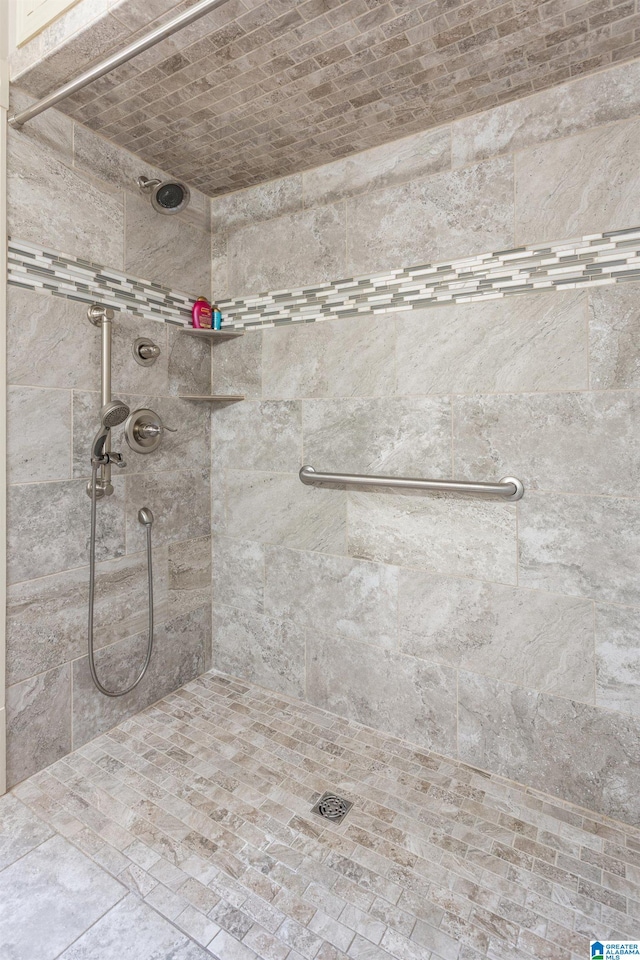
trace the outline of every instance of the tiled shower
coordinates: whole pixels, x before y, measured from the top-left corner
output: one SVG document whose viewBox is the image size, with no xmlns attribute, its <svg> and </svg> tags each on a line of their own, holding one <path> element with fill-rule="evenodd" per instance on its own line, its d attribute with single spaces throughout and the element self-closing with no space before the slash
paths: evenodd
<svg viewBox="0 0 640 960">
<path fill-rule="evenodd" d="M 59 856 L 101 891 L 52 933 L 49 953 L 9 931 L 7 960 L 111 960 L 136 943 L 136 929 L 147 925 L 149 958 L 191 960 L 457 960 L 583 957 L 596 938 L 631 940 L 640 926 L 640 502 L 637 498 L 640 366 L 640 67 L 625 39 L 638 14 L 606 2 L 610 58 L 490 100 L 470 93 L 466 109 L 443 95 L 438 114 L 399 112 L 383 134 L 373 99 L 332 150 L 320 122 L 295 163 L 242 142 L 243 92 L 231 88 L 237 123 L 219 134 L 215 164 L 201 171 L 177 135 L 161 148 L 154 83 L 170 98 L 172 75 L 200 63 L 190 46 L 174 50 L 172 69 L 152 60 L 136 138 L 119 102 L 137 97 L 137 74 L 92 90 L 8 133 L 7 508 L 7 797 L 0 799 L 0 888 L 27 902 L 32 888 L 16 872 L 23 863 L 44 876 Z M 136 676 L 146 645 L 146 560 L 137 511 L 144 501 L 153 509 L 156 642 L 149 673 L 132 694 L 108 700 L 92 686 L 86 655 L 89 447 L 99 412 L 100 333 L 86 320 L 92 302 L 113 307 L 113 392 L 132 408 L 153 407 L 171 431 L 149 458 L 127 450 L 126 467 L 114 476 L 115 494 L 98 504 L 97 661 L 101 674 L 122 687 Z M 143 25 L 130 2 L 48 52 L 45 31 L 36 63 L 23 48 L 10 109 L 20 111 L 67 74 L 71 48 L 80 57 L 92 29 L 127 36 Z M 517 476 L 526 492 L 516 504 L 489 497 L 300 483 L 302 465 L 334 473 L 493 482 Z M 139 175 L 189 179 L 191 204 L 175 217 L 158 216 L 134 182 Z M 188 335 L 191 303 L 200 295 L 218 302 L 231 338 L 212 343 Z M 325 788 L 354 803 L 344 822 L 325 825 L 310 810 Z M 200 102 L 185 117 L 209 148 L 215 122 Z M 160 347 L 158 363 L 137 365 L 130 345 L 144 335 Z M 366 4 L 367 30 L 379 29 L 380 5 Z M 558 11 L 570 45 L 577 17 Z M 305 25 L 351 4 L 327 3 Z M 232 46 L 238 13 L 234 8 L 224 29 Z M 337 101 L 338 72 L 329 91 L 309 97 Z M 488 31 L 511 18 L 484 12 Z M 410 39 L 417 2 L 402 14 Z M 24 834 L 16 856 L 5 839 Z"/>
</svg>

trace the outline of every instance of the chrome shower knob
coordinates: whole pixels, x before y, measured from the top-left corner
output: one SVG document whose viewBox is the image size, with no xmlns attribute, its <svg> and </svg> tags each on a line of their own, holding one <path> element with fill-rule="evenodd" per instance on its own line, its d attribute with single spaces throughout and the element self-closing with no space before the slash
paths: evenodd
<svg viewBox="0 0 640 960">
<path fill-rule="evenodd" d="M 149 338 L 137 338 L 133 344 L 133 356 L 137 363 L 143 366 L 149 366 L 154 364 L 160 355 L 161 351 L 160 347 Z"/>
<path fill-rule="evenodd" d="M 146 454 L 154 452 L 159 445 L 166 431 L 177 432 L 171 428 L 165 426 L 157 413 L 147 408 L 142 408 L 132 412 L 127 419 L 124 426 L 125 437 L 130 448 L 137 453 Z"/>
</svg>

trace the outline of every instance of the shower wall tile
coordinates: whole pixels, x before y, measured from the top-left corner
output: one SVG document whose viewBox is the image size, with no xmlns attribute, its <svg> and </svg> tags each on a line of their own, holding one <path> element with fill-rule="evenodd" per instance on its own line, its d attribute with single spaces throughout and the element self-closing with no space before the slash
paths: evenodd
<svg viewBox="0 0 640 960">
<path fill-rule="evenodd" d="M 88 258 L 120 269 L 124 266 L 123 225 L 123 200 L 121 194 L 77 172 L 47 149 L 24 137 L 20 131 L 9 131 L 8 156 L 7 204 L 9 233 L 24 240 L 41 243 L 72 255 Z"/>
<path fill-rule="evenodd" d="M 347 202 L 348 237 L 347 242 L 347 275 L 357 275 L 456 257 L 463 257 L 482 252 L 513 246 L 513 167 L 509 160 L 497 159 L 459 170 L 443 172 L 427 178 L 364 195 Z M 305 280 L 321 279 L 310 276 Z"/>
<path fill-rule="evenodd" d="M 417 476 L 427 472 L 429 476 L 449 476 L 452 470 L 451 453 L 451 407 L 449 398 L 389 398 L 313 399 L 303 401 L 303 416 L 304 436 L 303 461 L 319 470 L 353 473 L 391 474 Z"/>
<path fill-rule="evenodd" d="M 594 644 L 593 605 L 591 601 L 484 582 L 428 575 L 415 570 L 401 569 L 399 585 L 399 639 L 402 652 L 429 661 L 447 664 L 505 681 L 520 683 L 526 678 L 526 686 L 544 692 L 587 702 L 594 702 Z"/>
<path fill-rule="evenodd" d="M 456 752 L 456 670 L 443 665 L 433 664 L 387 651 L 372 656 L 368 645 L 327 636 L 315 631 L 307 640 L 307 697 L 311 703 L 350 719 L 375 727 L 419 745 L 449 755 Z"/>
<path fill-rule="evenodd" d="M 213 664 L 215 668 L 235 676 L 242 676 L 270 689 L 293 696 L 303 696 L 305 681 L 305 632 L 293 623 L 253 614 L 223 605 L 216 605 L 214 609 L 213 640 Z"/>
<path fill-rule="evenodd" d="M 265 550 L 265 613 L 270 616 L 293 621 L 314 633 L 320 627 L 330 635 L 365 642 L 378 647 L 397 647 L 398 589 L 398 571 L 395 567 L 309 552 L 303 552 L 268 546 Z"/>
<path fill-rule="evenodd" d="M 600 601 L 640 606 L 640 585 L 637 574 L 640 557 L 640 500 L 604 497 L 586 497 L 546 495 L 530 491 L 519 505 L 520 582 L 523 586 L 568 595 L 589 597 Z"/>
<path fill-rule="evenodd" d="M 229 471 L 226 490 L 227 532 L 238 538 L 302 549 L 338 554 L 346 553 L 346 492 L 329 490 L 303 486 L 296 474 L 257 472 Z"/>
<path fill-rule="evenodd" d="M 71 750 L 71 700 L 70 665 L 66 664 L 58 668 L 43 673 L 7 688 L 6 696 L 7 722 L 7 783 L 9 787 L 25 779 L 43 767 L 58 760 Z"/>
<path fill-rule="evenodd" d="M 7 406 L 7 475 L 9 483 L 32 482 L 70 478 L 71 402 L 69 391 L 32 388 L 15 386 L 8 389 Z"/>
<path fill-rule="evenodd" d="M 634 392 L 618 391 L 521 395 L 508 394 L 495 396 L 456 398 L 453 405 L 456 478 L 492 479 L 507 475 L 520 477 L 528 491 L 536 489 L 570 493 L 625 497 L 640 486 L 640 395 Z"/>
<path fill-rule="evenodd" d="M 213 412 L 211 419 L 212 456 L 220 467 L 237 469 L 288 472 L 294 472 L 302 466 L 301 459 L 302 436 L 301 429 L 301 402 L 294 400 L 254 401 L 224 405 Z"/>
<path fill-rule="evenodd" d="M 143 506 L 150 506 L 154 514 L 153 541 L 155 546 L 167 543 L 199 538 L 210 534 L 210 478 L 208 468 L 195 466 L 181 471 L 164 472 L 157 474 L 136 474 L 126 476 L 126 518 L 127 550 L 143 551 L 145 543 L 145 532 L 138 520 L 138 510 Z"/>
<path fill-rule="evenodd" d="M 221 342 L 214 347 L 211 352 L 212 380 L 212 393 L 217 394 L 231 394 L 240 393 L 248 399 L 260 399 L 262 395 L 262 331 L 252 331 L 252 335 Z M 193 338 L 183 337 L 185 341 Z"/>
<path fill-rule="evenodd" d="M 112 325 L 112 389 L 114 397 L 121 393 L 139 395 L 166 395 L 168 391 L 168 365 L 166 325 L 124 313 L 118 313 Z M 136 361 L 133 354 L 133 344 L 135 339 L 146 336 L 160 347 L 161 353 L 153 365 L 143 366 Z M 94 382 L 94 387 L 99 385 L 99 377 Z"/>
<path fill-rule="evenodd" d="M 640 720 L 562 698 L 554 697 L 466 672 L 459 671 L 459 757 L 466 762 L 608 815 L 633 824 L 640 823 Z"/>
<path fill-rule="evenodd" d="M 105 697 L 92 685 L 87 656 L 73 662 L 73 745 L 75 749 L 126 717 L 138 712 L 173 690 L 178 688 L 205 670 L 211 634 L 210 604 L 171 619 L 157 628 L 152 659 L 146 675 L 135 690 L 123 697 L 115 698 Z M 96 667 L 99 677 L 107 688 L 115 690 L 124 688 L 135 680 L 144 662 L 148 638 L 145 632 L 104 648 L 96 653 Z"/>
<path fill-rule="evenodd" d="M 192 291 L 194 299 L 198 296 L 209 296 L 211 284 L 211 269 L 209 255 L 209 224 L 198 225 L 190 223 L 180 215 L 164 216 L 155 212 L 147 197 L 125 194 L 124 269 L 138 277 L 157 281 L 174 289 Z"/>
<path fill-rule="evenodd" d="M 84 479 L 10 486 L 8 493 L 8 583 L 14 583 L 85 565 L 88 561 L 89 500 Z M 122 486 L 113 495 L 101 503 L 97 523 L 97 558 L 101 560 L 122 556 L 125 552 L 124 503 Z"/>
<path fill-rule="evenodd" d="M 225 604 L 252 613 L 264 613 L 264 582 L 265 558 L 263 545 L 250 540 L 236 540 L 219 536 L 213 538 L 212 548 L 213 560 L 212 596 L 214 605 Z"/>
<path fill-rule="evenodd" d="M 84 305 L 11 286 L 8 289 L 7 374 L 9 384 L 58 388 L 99 389 L 100 353 L 100 331 L 88 322 Z"/>
<path fill-rule="evenodd" d="M 129 694 L 119 697 L 108 697 L 99 692 L 93 684 L 86 655 L 73 661 L 73 749 L 77 748 L 132 714 L 136 713 L 168 692 L 154 685 L 150 671 L 136 688 Z M 107 689 L 114 691 L 122 690 L 134 682 L 144 663 L 148 639 L 146 631 L 96 651 L 95 657 L 96 671 L 99 679 Z M 161 648 L 167 648 L 166 629 L 164 624 L 155 629 L 154 652 L 156 662 Z"/>
<path fill-rule="evenodd" d="M 166 324 L 168 393 L 179 395 L 208 395 L 212 392 L 211 385 L 211 345 L 200 341 L 194 337 L 182 335 L 179 328 Z M 218 391 L 222 393 L 243 392 L 234 386 L 233 389 Z"/>
<path fill-rule="evenodd" d="M 515 584 L 517 579 L 516 506 L 487 501 L 461 498 L 449 495 L 350 492 L 348 496 L 348 552 L 350 556 L 419 568 L 428 572 L 477 578 Z"/>
<path fill-rule="evenodd" d="M 265 398 L 310 397 L 384 396 L 393 393 L 395 332 L 389 318 L 352 318 L 346 323 L 335 320 L 299 327 L 280 327 L 268 332 L 263 341 L 263 394 Z"/>
<path fill-rule="evenodd" d="M 556 239 L 563 236 L 586 235 L 597 232 L 621 229 L 640 220 L 640 175 L 636 161 L 640 140 L 640 119 L 599 127 L 574 137 L 531 148 L 518 155 L 516 165 L 516 184 L 515 239 L 518 244 Z"/>
<path fill-rule="evenodd" d="M 295 287 L 313 282 L 319 282 L 346 275 L 345 252 L 346 230 L 344 203 L 298 212 L 260 223 L 251 223 L 235 231 L 228 240 L 228 288 L 231 296 L 283 288 Z"/>
<path fill-rule="evenodd" d="M 637 61 L 612 68 L 592 76 L 578 78 L 572 81 L 452 123 L 452 153 L 454 166 L 461 166 L 501 154 L 510 153 L 582 132 L 595 126 L 640 115 L 640 65 Z"/>
<path fill-rule="evenodd" d="M 577 291 L 547 293 L 540 292 L 512 298 L 442 306 L 396 315 L 397 355 L 397 393 L 404 394 L 480 393 L 583 389 L 588 387 L 588 348 L 586 327 L 587 293 Z"/>
<path fill-rule="evenodd" d="M 428 130 L 324 165 L 303 173 L 304 199 L 305 208 L 332 202 L 428 176 L 450 167 L 451 159 L 451 133 L 448 125 L 432 130 Z"/>
<path fill-rule="evenodd" d="M 597 604 L 595 621 L 596 641 L 596 704 L 604 708 L 624 712 L 640 718 L 640 615 L 637 609 L 601 604 Z"/>
<path fill-rule="evenodd" d="M 640 388 L 640 286 L 632 283 L 627 286 L 618 286 L 594 290 L 590 296 L 590 315 L 589 326 L 590 348 L 590 386 L 595 390 Z"/>
<path fill-rule="evenodd" d="M 87 639 L 87 595 L 89 575 L 87 566 L 11 585 L 8 590 L 7 611 L 7 674 L 9 683 L 16 683 L 80 657 L 85 651 Z M 101 647 L 146 630 L 148 608 L 146 553 L 140 553 L 97 564 L 94 621 L 95 647 Z M 156 622 L 160 623 L 167 619 L 167 549 L 162 547 L 154 549 L 154 609 Z"/>
<path fill-rule="evenodd" d="M 295 175 L 272 180 L 235 192 L 212 198 L 211 205 L 212 225 L 212 233 L 214 237 L 222 235 L 226 242 L 227 236 L 244 225 L 272 220 L 302 210 L 303 206 L 303 177 L 300 173 Z"/>
<path fill-rule="evenodd" d="M 206 536 L 198 539 L 169 544 L 168 551 L 168 617 L 172 619 L 211 603 L 211 584 L 212 554 L 211 536 Z"/>
</svg>

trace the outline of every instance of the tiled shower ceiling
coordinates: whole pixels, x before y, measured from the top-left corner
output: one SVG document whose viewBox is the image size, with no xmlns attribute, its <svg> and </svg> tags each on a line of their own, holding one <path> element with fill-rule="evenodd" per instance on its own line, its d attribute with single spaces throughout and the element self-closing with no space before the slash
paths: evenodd
<svg viewBox="0 0 640 960">
<path fill-rule="evenodd" d="M 207 193 L 217 195 L 314 166 L 510 100 L 640 54 L 640 0 L 469 0 L 385 0 L 230 0 L 223 8 L 67 100 L 60 109 L 158 167 L 169 170 Z M 54 84 L 42 66 L 20 78 L 20 87 L 37 94 L 75 75 L 97 52 L 86 38 L 57 57 Z M 110 24 L 118 26 L 118 42 L 101 42 L 100 58 L 148 28 L 155 5 L 147 0 L 125 0 L 110 10 Z M 181 7 L 165 5 L 158 23 Z"/>
</svg>

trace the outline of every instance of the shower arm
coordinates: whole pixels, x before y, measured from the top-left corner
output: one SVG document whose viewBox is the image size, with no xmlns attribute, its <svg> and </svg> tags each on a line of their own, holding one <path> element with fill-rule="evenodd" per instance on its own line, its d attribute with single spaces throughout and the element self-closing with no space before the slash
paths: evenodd
<svg viewBox="0 0 640 960">
<path fill-rule="evenodd" d="M 98 79 L 116 69 L 116 68 L 224 4 L 228 0 L 200 0 L 200 2 L 164 24 L 152 30 L 117 53 L 110 56 L 87 70 L 75 79 L 58 88 L 26 109 L 8 117 L 8 124 L 13 127 L 20 127 L 26 122 Z"/>
</svg>

